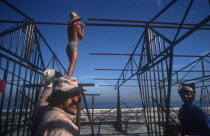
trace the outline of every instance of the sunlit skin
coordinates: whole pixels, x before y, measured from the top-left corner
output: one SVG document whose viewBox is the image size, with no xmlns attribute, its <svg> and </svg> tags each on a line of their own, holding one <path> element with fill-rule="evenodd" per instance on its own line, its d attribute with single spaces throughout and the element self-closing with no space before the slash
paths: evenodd
<svg viewBox="0 0 210 136">
<path fill-rule="evenodd" d="M 79 97 L 77 96 L 73 96 L 75 97 L 72 97 L 68 99 L 63 102 L 62 109 L 68 113 L 74 115 L 74 114 L 77 109 L 77 104 L 79 101 Z"/>
<path fill-rule="evenodd" d="M 69 44 L 72 40 L 74 42 L 78 42 L 78 39 L 82 40 L 84 36 L 84 30 L 85 24 L 81 22 L 77 21 L 68 26 L 67 30 L 68 34 Z M 69 57 L 70 64 L 68 68 L 68 76 L 73 76 L 73 72 L 77 61 L 78 56 L 78 52 L 74 51 L 73 51 L 69 54 L 68 55 L 68 59 Z"/>
</svg>

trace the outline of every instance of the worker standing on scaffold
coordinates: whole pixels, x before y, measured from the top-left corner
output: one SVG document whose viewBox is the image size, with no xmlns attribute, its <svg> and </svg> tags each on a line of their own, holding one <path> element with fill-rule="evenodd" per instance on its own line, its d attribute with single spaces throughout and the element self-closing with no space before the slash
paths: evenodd
<svg viewBox="0 0 210 136">
<path fill-rule="evenodd" d="M 73 76 L 73 74 L 76 63 L 78 56 L 78 39 L 82 40 L 84 36 L 84 30 L 85 24 L 81 22 L 78 21 L 82 19 L 82 18 L 78 16 L 75 12 L 71 12 L 70 15 L 70 19 L 68 23 L 71 23 L 68 26 L 67 30 L 69 43 L 68 44 L 66 48 L 66 50 L 70 63 L 69 67 L 68 68 L 68 76 Z"/>
</svg>

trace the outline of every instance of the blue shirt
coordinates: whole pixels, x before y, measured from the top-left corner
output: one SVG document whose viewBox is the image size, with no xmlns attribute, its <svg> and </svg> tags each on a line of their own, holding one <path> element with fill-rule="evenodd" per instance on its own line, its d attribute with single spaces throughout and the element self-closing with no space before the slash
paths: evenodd
<svg viewBox="0 0 210 136">
<path fill-rule="evenodd" d="M 187 134 L 198 134 L 202 136 L 210 136 L 210 117 L 207 111 L 201 108 L 194 103 L 193 103 L 189 105 L 187 104 L 183 104 L 179 111 L 178 118 L 180 121 L 181 131 Z"/>
</svg>

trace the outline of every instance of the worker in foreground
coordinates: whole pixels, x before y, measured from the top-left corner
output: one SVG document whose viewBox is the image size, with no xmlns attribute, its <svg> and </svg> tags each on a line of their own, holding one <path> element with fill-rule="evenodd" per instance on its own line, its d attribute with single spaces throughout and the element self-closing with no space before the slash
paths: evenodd
<svg viewBox="0 0 210 136">
<path fill-rule="evenodd" d="M 206 136 L 210 136 L 210 117 L 207 111 L 198 106 L 194 103 L 195 93 L 195 85 L 194 83 L 188 84 L 181 83 L 179 87 L 179 91 L 178 92 L 180 96 L 184 103 L 180 109 L 178 114 L 178 118 L 180 122 L 180 131 L 182 135 L 182 136 L 189 135 L 195 135 Z"/>
<path fill-rule="evenodd" d="M 75 81 L 71 81 L 71 77 L 66 76 L 62 76 L 62 77 L 55 79 L 54 79 L 53 83 L 52 92 L 48 98 L 47 99 L 49 105 L 45 106 L 41 106 L 35 113 L 33 122 L 32 127 L 32 135 L 37 136 L 79 136 L 79 133 L 78 128 L 74 123 L 74 116 L 75 112 L 77 109 L 77 105 L 79 101 L 79 97 L 78 96 L 81 89 L 77 86 L 76 87 Z"/>
<path fill-rule="evenodd" d="M 82 40 L 84 36 L 84 30 L 85 24 L 81 22 L 78 21 L 82 19 L 82 18 L 78 16 L 75 12 L 71 12 L 70 15 L 70 19 L 68 23 L 71 23 L 68 26 L 67 30 L 69 43 L 68 44 L 66 48 L 66 50 L 69 60 L 70 64 L 68 68 L 68 76 L 73 76 L 74 68 L 75 68 L 78 56 L 78 41 L 79 39 Z"/>
</svg>

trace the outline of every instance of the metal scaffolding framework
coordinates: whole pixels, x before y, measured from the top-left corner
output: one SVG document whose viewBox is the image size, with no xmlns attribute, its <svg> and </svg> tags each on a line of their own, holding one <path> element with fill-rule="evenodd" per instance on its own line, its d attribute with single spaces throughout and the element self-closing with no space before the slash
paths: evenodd
<svg viewBox="0 0 210 136">
<path fill-rule="evenodd" d="M 174 54 L 174 50 L 177 45 L 197 31 L 210 31 L 210 15 L 206 16 L 203 20 L 198 23 L 185 23 L 186 18 L 192 7 L 194 0 L 189 1 L 189 4 L 180 23 L 154 21 L 159 17 L 176 3 L 178 0 L 173 0 L 153 18 L 149 21 L 108 19 L 94 18 L 89 18 L 89 21 L 98 21 L 99 23 L 85 23 L 87 26 L 104 27 L 142 27 L 145 29 L 131 54 L 109 53 L 91 53 L 91 55 L 128 55 L 129 59 L 123 69 L 94 69 L 97 70 L 114 70 L 121 71 L 119 78 L 113 79 L 108 79 L 98 78 L 94 80 L 116 80 L 116 84 L 107 86 L 113 86 L 117 91 L 117 110 L 111 109 L 103 115 L 97 116 L 93 114 L 94 110 L 94 96 L 100 94 L 88 94 L 92 96 L 92 108 L 91 117 L 86 104 L 86 112 L 89 119 L 88 123 L 77 121 L 78 126 L 87 124 L 91 126 L 91 135 L 94 135 L 93 125 L 99 125 L 98 134 L 100 134 L 100 124 L 112 124 L 115 130 L 124 134 L 128 134 L 127 128 L 131 124 L 144 126 L 147 130 L 146 134 L 150 136 L 157 135 L 168 135 L 169 126 L 178 124 L 176 111 L 171 106 L 171 93 L 173 86 L 177 86 L 181 82 L 192 82 L 196 83 L 196 89 L 199 95 L 199 100 L 195 102 L 210 113 L 210 98 L 209 94 L 210 80 L 210 52 L 203 55 L 178 55 Z M 35 24 L 62 25 L 68 25 L 68 23 L 56 22 L 37 22 L 6 1 L 0 0 L 25 18 L 25 21 L 4 20 L 0 20 L 1 23 L 18 23 L 12 28 L 4 31 L 0 33 L 0 72 L 5 83 L 7 93 L 0 93 L 0 135 L 30 135 L 31 120 L 34 109 L 38 107 L 39 96 L 42 90 L 43 78 L 43 71 L 48 68 L 58 69 L 64 76 L 68 73 L 53 51 Z M 138 87 L 143 108 L 143 110 L 137 113 L 123 102 L 120 97 L 120 89 L 124 86 Z M 176 58 L 190 58 L 196 59 L 179 70 L 174 68 Z M 168 39 L 158 29 L 176 29 L 176 33 L 172 40 Z M 128 118 L 126 114 L 122 112 L 121 105 L 126 106 L 135 117 L 136 122 L 129 122 L 133 117 Z M 113 113 L 116 120 L 111 122 L 104 122 L 105 118 L 110 117 Z M 127 81 L 136 80 L 139 85 L 126 85 Z M 42 52 L 43 47 L 47 49 L 46 56 Z M 184 34 L 180 36 L 180 30 L 187 30 Z M 100 21 L 112 22 L 110 24 L 100 23 Z M 140 23 L 138 24 L 122 24 L 125 23 Z M 83 100 L 86 101 L 83 91 Z M 113 22 L 121 22 L 119 24 Z"/>
</svg>

